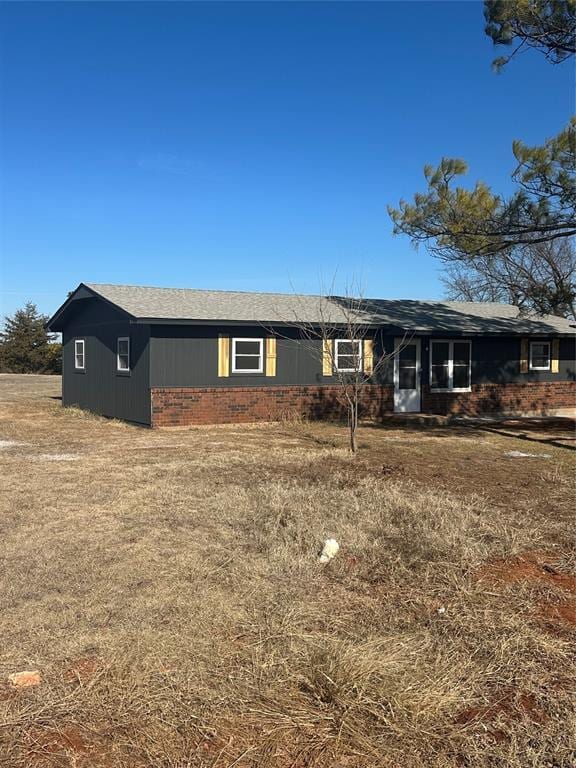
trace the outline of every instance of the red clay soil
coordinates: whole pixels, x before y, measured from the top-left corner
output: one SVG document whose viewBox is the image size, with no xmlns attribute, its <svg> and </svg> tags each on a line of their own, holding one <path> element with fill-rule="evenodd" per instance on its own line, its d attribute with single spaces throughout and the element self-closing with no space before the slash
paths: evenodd
<svg viewBox="0 0 576 768">
<path fill-rule="evenodd" d="M 569 625 L 576 628 L 576 601 L 566 601 L 561 603 L 553 604 L 546 602 L 540 604 L 540 612 L 542 616 L 551 621 Z"/>
<path fill-rule="evenodd" d="M 514 691 L 507 691 L 498 699 L 485 705 L 467 708 L 457 715 L 454 722 L 459 725 L 467 725 L 482 722 L 489 722 L 501 717 L 512 721 L 527 718 L 535 723 L 542 724 L 548 720 L 548 716 L 538 705 L 533 695 L 526 693 L 515 694 Z"/>
<path fill-rule="evenodd" d="M 542 725 L 549 720 L 549 716 L 537 703 L 535 697 L 531 694 L 523 692 L 516 694 L 511 690 L 505 692 L 497 699 L 484 705 L 470 707 L 460 712 L 454 720 L 454 724 L 466 727 L 482 726 L 482 733 L 487 737 L 497 743 L 505 742 L 509 737 L 505 730 L 497 725 L 496 720 L 500 723 L 507 721 L 511 722 L 526 719 L 537 725 Z M 468 763 L 462 762 L 462 766 Z"/>
<path fill-rule="evenodd" d="M 36 768 L 69 768 L 73 765 L 77 768 L 113 768 L 117 764 L 107 748 L 103 745 L 98 737 L 94 739 L 93 734 L 75 724 L 64 724 L 58 728 L 36 728 L 28 732 L 27 743 L 27 764 Z"/>
<path fill-rule="evenodd" d="M 559 553 L 554 553 L 542 551 L 528 551 L 514 558 L 492 561 L 483 566 L 478 573 L 479 579 L 508 584 L 513 583 L 535 581 L 557 587 L 576 594 L 576 576 L 560 571 L 554 564 L 559 560 Z"/>
<path fill-rule="evenodd" d="M 83 753 L 88 751 L 89 747 L 79 728 L 73 726 L 69 726 L 60 730 L 44 730 L 36 732 L 32 737 L 32 743 L 28 753 L 31 755 L 51 754 L 61 752 Z"/>
<path fill-rule="evenodd" d="M 571 594 L 576 596 L 576 576 L 558 570 L 554 564 L 558 561 L 560 554 L 541 551 L 529 551 L 515 558 L 493 561 L 483 566 L 480 570 L 478 575 L 480 579 L 487 580 L 495 583 L 508 584 L 528 582 L 534 582 L 559 588 Z M 538 605 L 538 614 L 541 619 L 545 619 L 545 625 L 547 630 L 560 636 L 576 628 L 576 599 L 569 599 L 560 602 L 540 601 Z"/>
<path fill-rule="evenodd" d="M 88 656 L 86 657 L 80 658 L 73 662 L 64 673 L 64 678 L 65 682 L 71 683 L 75 682 L 84 684 L 90 681 L 94 676 L 100 667 L 100 661 L 95 657 Z"/>
<path fill-rule="evenodd" d="M 483 706 L 473 707 L 462 710 L 454 719 L 455 725 L 460 725 L 464 727 L 482 724 L 482 734 L 498 744 L 506 741 L 509 737 L 504 729 L 498 727 L 494 721 L 503 719 L 511 721 L 521 720 L 525 717 L 535 724 L 542 725 L 548 719 L 548 715 L 538 707 L 533 696 L 522 692 L 515 702 L 512 693 L 507 693 L 499 700 Z M 462 757 L 457 763 L 462 766 L 470 764 Z"/>
</svg>

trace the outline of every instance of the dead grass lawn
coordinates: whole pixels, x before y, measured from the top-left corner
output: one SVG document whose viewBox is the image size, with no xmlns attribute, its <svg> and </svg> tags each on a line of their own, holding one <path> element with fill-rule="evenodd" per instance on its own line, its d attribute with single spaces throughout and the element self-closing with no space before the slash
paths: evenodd
<svg viewBox="0 0 576 768">
<path fill-rule="evenodd" d="M 0 766 L 127 768 L 298 768 L 535 767 L 572 768 L 576 763 L 576 568 L 573 428 L 566 422 L 510 423 L 496 427 L 362 428 L 359 458 L 349 459 L 344 428 L 325 424 L 235 426 L 155 432 L 60 408 L 58 378 L 0 376 L 0 547 L 0 682 L 19 670 L 40 670 L 43 684 L 17 692 L 0 683 Z M 317 552 L 328 535 L 339 539 L 342 551 L 328 566 L 318 565 Z M 551 454 L 549 459 L 507 459 L 510 450 Z"/>
</svg>

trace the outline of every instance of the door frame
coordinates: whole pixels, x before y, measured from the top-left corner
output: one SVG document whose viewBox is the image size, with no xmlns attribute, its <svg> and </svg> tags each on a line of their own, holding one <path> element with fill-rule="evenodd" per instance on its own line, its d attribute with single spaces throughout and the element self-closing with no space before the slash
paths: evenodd
<svg viewBox="0 0 576 768">
<path fill-rule="evenodd" d="M 394 337 L 394 376 L 393 376 L 394 390 L 393 394 L 394 398 L 394 413 L 412 412 L 416 413 L 421 412 L 422 406 L 422 384 L 421 380 L 422 362 L 421 356 L 422 352 L 421 338 L 412 338 L 406 341 L 405 337 Z M 399 348 L 414 344 L 416 348 L 416 390 L 407 390 L 417 392 L 418 407 L 408 411 L 400 408 L 397 404 L 397 393 L 405 390 L 399 390 Z"/>
</svg>

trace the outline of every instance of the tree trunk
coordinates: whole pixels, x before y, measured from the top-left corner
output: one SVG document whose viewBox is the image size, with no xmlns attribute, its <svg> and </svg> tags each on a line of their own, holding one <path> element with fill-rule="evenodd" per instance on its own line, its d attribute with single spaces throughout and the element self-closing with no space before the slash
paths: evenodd
<svg viewBox="0 0 576 768">
<path fill-rule="evenodd" d="M 352 399 L 349 399 L 349 424 L 350 450 L 354 457 L 357 450 L 357 437 L 358 415 L 358 398 L 356 392 L 355 395 Z"/>
</svg>

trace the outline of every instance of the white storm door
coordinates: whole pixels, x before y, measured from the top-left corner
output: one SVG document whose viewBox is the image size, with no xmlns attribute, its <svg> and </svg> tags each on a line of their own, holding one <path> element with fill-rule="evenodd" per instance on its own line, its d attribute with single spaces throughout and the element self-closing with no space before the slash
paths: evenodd
<svg viewBox="0 0 576 768">
<path fill-rule="evenodd" d="M 421 408 L 421 401 L 420 372 L 421 368 L 420 345 L 420 339 L 407 341 L 397 338 L 395 342 L 394 369 L 394 412 L 419 412 Z"/>
</svg>

